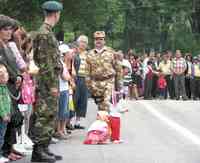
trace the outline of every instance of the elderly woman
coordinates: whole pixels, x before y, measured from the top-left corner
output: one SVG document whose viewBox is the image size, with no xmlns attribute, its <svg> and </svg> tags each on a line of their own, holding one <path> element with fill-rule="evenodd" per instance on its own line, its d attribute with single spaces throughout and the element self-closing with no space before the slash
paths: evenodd
<svg viewBox="0 0 200 163">
<path fill-rule="evenodd" d="M 15 25 L 16 22 L 12 19 L 4 15 L 0 15 L 0 64 L 4 65 L 8 71 L 9 79 L 7 85 L 11 96 L 12 102 L 11 117 L 11 121 L 8 123 L 4 141 L 3 150 L 3 154 L 11 160 L 16 160 L 20 158 L 21 158 L 21 156 L 16 154 L 17 153 L 12 152 L 12 145 L 16 143 L 16 134 L 15 127 L 16 127 L 12 120 L 12 115 L 17 109 L 17 103 L 19 92 L 19 88 L 21 84 L 22 78 L 21 78 L 19 70 L 17 66 L 16 59 L 12 51 L 8 45 L 8 43 L 11 38 Z"/>
<path fill-rule="evenodd" d="M 78 47 L 78 53 L 75 58 L 75 63 L 74 61 L 77 77 L 76 76 L 76 81 L 75 100 L 75 105 L 76 117 L 76 121 L 74 127 L 76 129 L 84 129 L 84 127 L 80 125 L 80 118 L 83 117 L 83 119 L 86 115 L 87 109 L 88 91 L 87 86 L 86 88 L 85 78 L 87 75 L 86 63 L 87 51 L 86 49 L 88 45 L 88 40 L 87 36 L 83 35 L 82 35 L 77 39 Z"/>
</svg>

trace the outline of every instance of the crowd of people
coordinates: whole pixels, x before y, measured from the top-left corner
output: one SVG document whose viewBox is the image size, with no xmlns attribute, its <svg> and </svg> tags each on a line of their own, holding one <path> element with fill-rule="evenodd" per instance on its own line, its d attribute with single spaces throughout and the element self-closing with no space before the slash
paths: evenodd
<svg viewBox="0 0 200 163">
<path fill-rule="evenodd" d="M 121 99 L 152 99 L 156 98 L 163 99 L 181 99 L 185 100 L 190 99 L 196 100 L 200 98 L 200 57 L 194 57 L 190 54 L 182 55 L 180 50 L 177 49 L 174 56 L 171 51 L 164 52 L 163 54 L 152 52 L 148 54 L 139 55 L 130 50 L 125 54 L 121 51 L 117 51 L 105 45 L 105 32 L 101 31 L 94 32 L 94 49 L 88 51 L 88 37 L 84 35 L 80 35 L 73 46 L 62 42 L 58 42 L 51 29 L 58 23 L 63 7 L 61 3 L 54 1 L 47 1 L 42 6 L 44 13 L 44 21 L 41 27 L 36 31 L 28 33 L 18 21 L 5 15 L 0 15 L 0 163 L 18 160 L 22 158 L 25 152 L 21 152 L 15 145 L 19 143 L 16 135 L 25 135 L 29 137 L 25 142 L 27 149 L 23 146 L 25 150 L 32 149 L 32 162 L 54 162 L 63 158 L 51 152 L 48 147 L 57 140 L 66 140 L 74 129 L 82 129 L 86 128 L 81 124 L 81 118 L 86 118 L 88 97 L 90 95 L 98 106 L 98 111 L 97 121 L 90 127 L 86 144 L 94 143 L 98 144 L 97 138 L 99 133 L 102 136 L 99 142 L 103 143 L 109 136 L 108 132 L 111 132 L 112 141 L 116 143 L 120 143 L 120 113 L 123 109 L 117 113 L 115 109 L 116 103 Z M 103 132 L 97 132 L 94 128 L 98 128 L 100 120 L 105 122 L 100 124 Z M 107 120 L 111 123 L 107 127 Z M 107 134 L 104 133 L 106 127 Z M 117 94 L 114 98 L 113 94 Z"/>
<path fill-rule="evenodd" d="M 191 53 L 182 54 L 180 50 L 176 50 L 174 55 L 172 51 L 168 51 L 161 53 L 150 52 L 149 54 L 145 54 L 141 55 L 134 54 L 132 50 L 129 50 L 127 58 L 123 61 L 127 71 L 127 73 L 124 79 L 124 86 L 127 93 L 126 93 L 128 97 L 138 99 L 161 99 L 190 100 L 188 99 L 194 100 L 198 100 L 200 97 L 199 85 L 200 69 L 199 63 L 200 61 L 200 56 L 193 57 Z"/>
</svg>

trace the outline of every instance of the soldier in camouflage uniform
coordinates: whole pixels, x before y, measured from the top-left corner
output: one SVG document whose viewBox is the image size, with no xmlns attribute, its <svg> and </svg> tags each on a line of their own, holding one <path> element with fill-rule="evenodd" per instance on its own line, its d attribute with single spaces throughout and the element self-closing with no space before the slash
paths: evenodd
<svg viewBox="0 0 200 163">
<path fill-rule="evenodd" d="M 111 98 L 112 92 L 112 91 L 115 87 L 118 88 L 120 84 L 119 85 L 122 74 L 122 71 L 121 66 L 118 61 L 115 57 L 115 52 L 110 48 L 105 46 L 105 32 L 103 31 L 98 31 L 94 33 L 95 45 L 95 49 L 91 50 L 87 56 L 87 66 L 89 74 L 89 75 L 86 79 L 87 86 L 91 93 L 93 98 L 94 98 L 99 110 L 103 110 L 108 111 L 109 109 L 109 103 Z"/>
<path fill-rule="evenodd" d="M 53 1 L 48 1 L 43 4 L 42 8 L 44 9 L 45 19 L 43 24 L 40 28 L 35 34 L 33 41 L 34 59 L 36 63 L 40 69 L 38 76 L 36 76 L 37 86 L 37 99 L 34 112 L 31 117 L 30 123 L 30 128 L 29 135 L 33 141 L 34 145 L 32 155 L 32 162 L 54 162 L 58 160 L 62 159 L 62 157 L 54 154 L 49 151 L 48 147 L 54 131 L 55 123 L 55 117 L 57 109 L 57 105 L 58 99 L 57 101 L 58 91 L 58 77 L 61 65 L 60 62 L 60 56 L 58 48 L 58 42 L 55 37 L 52 31 L 52 27 L 59 21 L 60 16 L 60 12 L 63 7 L 59 2 Z"/>
</svg>

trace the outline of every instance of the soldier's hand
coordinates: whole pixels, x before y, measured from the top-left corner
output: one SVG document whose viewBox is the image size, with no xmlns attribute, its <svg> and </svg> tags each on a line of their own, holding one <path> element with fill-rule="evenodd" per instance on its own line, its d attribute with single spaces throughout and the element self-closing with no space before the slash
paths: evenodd
<svg viewBox="0 0 200 163">
<path fill-rule="evenodd" d="M 55 97 L 57 97 L 59 94 L 58 89 L 56 88 L 51 88 L 51 95 Z"/>
</svg>

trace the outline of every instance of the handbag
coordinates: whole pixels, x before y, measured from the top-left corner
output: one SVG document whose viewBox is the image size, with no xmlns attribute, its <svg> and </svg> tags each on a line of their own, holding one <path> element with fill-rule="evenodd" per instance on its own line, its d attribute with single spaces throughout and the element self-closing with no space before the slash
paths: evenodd
<svg viewBox="0 0 200 163">
<path fill-rule="evenodd" d="M 22 126 L 23 124 L 24 117 L 17 106 L 17 104 L 14 104 L 13 107 L 13 113 L 12 111 L 11 116 L 10 125 L 14 128 L 18 128 Z M 11 92 L 9 93 L 11 97 L 14 101 L 18 101 L 21 95 L 19 92 L 17 96 L 18 97 L 14 96 Z"/>
<path fill-rule="evenodd" d="M 16 108 L 14 112 L 13 112 L 11 116 L 11 120 L 10 123 L 12 127 L 17 128 L 21 127 L 23 124 L 24 117 L 21 112 L 20 112 L 18 108 Z"/>
<path fill-rule="evenodd" d="M 69 97 L 68 108 L 69 106 L 69 111 L 75 111 L 74 102 L 73 101 L 73 97 L 72 90 L 70 90 Z"/>
</svg>

